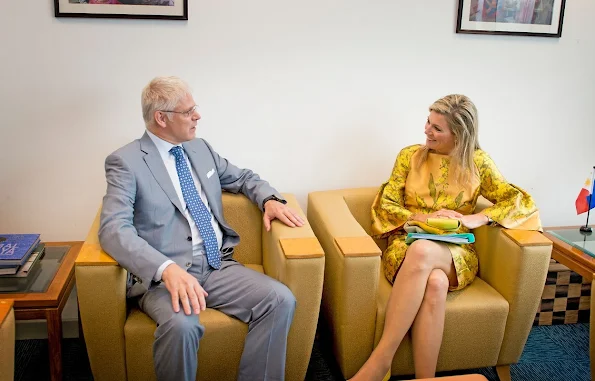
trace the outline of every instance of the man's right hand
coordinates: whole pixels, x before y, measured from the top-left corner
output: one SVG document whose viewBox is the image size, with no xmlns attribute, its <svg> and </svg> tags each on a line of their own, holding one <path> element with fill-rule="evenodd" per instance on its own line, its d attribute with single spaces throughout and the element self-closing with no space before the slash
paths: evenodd
<svg viewBox="0 0 595 381">
<path fill-rule="evenodd" d="M 166 267 L 162 274 L 162 279 L 172 298 L 172 303 L 173 309 L 176 313 L 180 311 L 180 301 L 186 315 L 190 315 L 193 309 L 197 315 L 206 309 L 206 304 L 205 297 L 209 295 L 200 285 L 196 278 L 176 264 L 172 263 Z"/>
</svg>

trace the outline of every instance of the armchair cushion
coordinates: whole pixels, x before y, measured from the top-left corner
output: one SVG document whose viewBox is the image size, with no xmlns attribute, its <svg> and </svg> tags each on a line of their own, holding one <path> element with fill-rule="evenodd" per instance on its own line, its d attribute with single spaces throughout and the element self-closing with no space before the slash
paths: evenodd
<svg viewBox="0 0 595 381">
<path fill-rule="evenodd" d="M 220 359 L 225 357 L 232 364 L 239 364 L 248 328 L 243 322 L 211 308 L 208 308 L 200 314 L 201 324 L 208 328 L 200 342 L 200 346 L 209 350 L 198 351 L 198 367 L 201 373 L 212 374 L 217 374 L 220 379 L 237 380 L 238 372 L 238 367 L 222 367 Z M 157 327 L 154 321 L 136 307 L 133 307 L 129 314 L 124 327 L 124 334 L 126 342 L 126 358 L 129 365 L 129 373 L 135 375 L 135 379 L 150 380 L 154 379 L 152 348 L 154 333 Z M 262 266 L 249 264 L 245 267 L 264 273 Z"/>
<path fill-rule="evenodd" d="M 484 281 L 478 278 L 464 290 L 449 293 L 447 297 L 447 308 L 442 348 L 439 357 L 438 368 L 442 371 L 477 368 L 490 364 L 496 364 L 504 335 L 506 320 L 509 310 L 508 302 L 503 297 Z M 379 281 L 378 308 L 374 346 L 378 344 L 383 331 L 386 308 L 392 287 L 382 274 Z M 410 337 L 407 335 L 393 360 L 392 369 L 396 374 L 414 374 L 414 368 Z M 465 353 L 473 353 L 473 356 L 461 356 Z"/>
</svg>

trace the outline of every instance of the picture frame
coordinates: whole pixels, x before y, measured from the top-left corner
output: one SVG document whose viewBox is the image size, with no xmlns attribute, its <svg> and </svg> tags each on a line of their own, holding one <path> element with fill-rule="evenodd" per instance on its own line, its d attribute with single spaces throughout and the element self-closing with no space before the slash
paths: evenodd
<svg viewBox="0 0 595 381">
<path fill-rule="evenodd" d="M 55 17 L 109 18 L 149 19 L 188 20 L 188 0 L 54 0 Z"/>
<path fill-rule="evenodd" d="M 561 37 L 565 5 L 566 0 L 459 0 L 456 33 L 479 34 L 506 35 L 552 37 Z"/>
</svg>

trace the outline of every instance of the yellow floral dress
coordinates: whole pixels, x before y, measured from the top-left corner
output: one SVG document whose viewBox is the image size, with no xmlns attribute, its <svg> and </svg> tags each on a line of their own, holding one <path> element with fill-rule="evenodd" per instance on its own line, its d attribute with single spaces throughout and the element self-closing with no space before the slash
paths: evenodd
<svg viewBox="0 0 595 381">
<path fill-rule="evenodd" d="M 405 257 L 408 246 L 405 242 L 406 233 L 402 227 L 412 214 L 428 214 L 443 209 L 454 210 L 464 215 L 473 214 L 479 195 L 494 203 L 491 207 L 485 209 L 481 212 L 503 227 L 528 230 L 542 230 L 537 208 L 531 196 L 522 189 L 506 182 L 488 154 L 479 149 L 475 151 L 474 160 L 479 177 L 466 184 L 457 184 L 455 171 L 450 169 L 450 156 L 429 152 L 426 161 L 420 165 L 422 154 L 421 145 L 415 145 L 404 148 L 398 155 L 390 179 L 381 186 L 372 206 L 372 233 L 375 238 L 388 238 L 388 245 L 382 256 L 384 274 L 392 284 L 398 270 Z M 478 259 L 473 245 L 463 245 L 447 244 L 452 256 L 459 284 L 450 291 L 461 289 L 473 282 L 478 270 Z M 461 226 L 456 233 L 469 232 L 467 228 Z"/>
</svg>

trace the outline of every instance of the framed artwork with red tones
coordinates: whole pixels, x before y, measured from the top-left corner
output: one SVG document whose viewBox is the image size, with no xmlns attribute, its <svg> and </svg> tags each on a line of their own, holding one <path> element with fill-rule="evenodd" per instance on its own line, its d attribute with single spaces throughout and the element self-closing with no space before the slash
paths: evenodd
<svg viewBox="0 0 595 381">
<path fill-rule="evenodd" d="M 188 20 L 188 0 L 54 0 L 55 13 L 55 17 L 81 17 L 104 18 L 126 18 L 159 19 Z"/>
<path fill-rule="evenodd" d="M 519 35 L 526 36 L 561 37 L 565 5 L 566 0 L 459 0 L 456 33 L 482 34 Z"/>
</svg>

